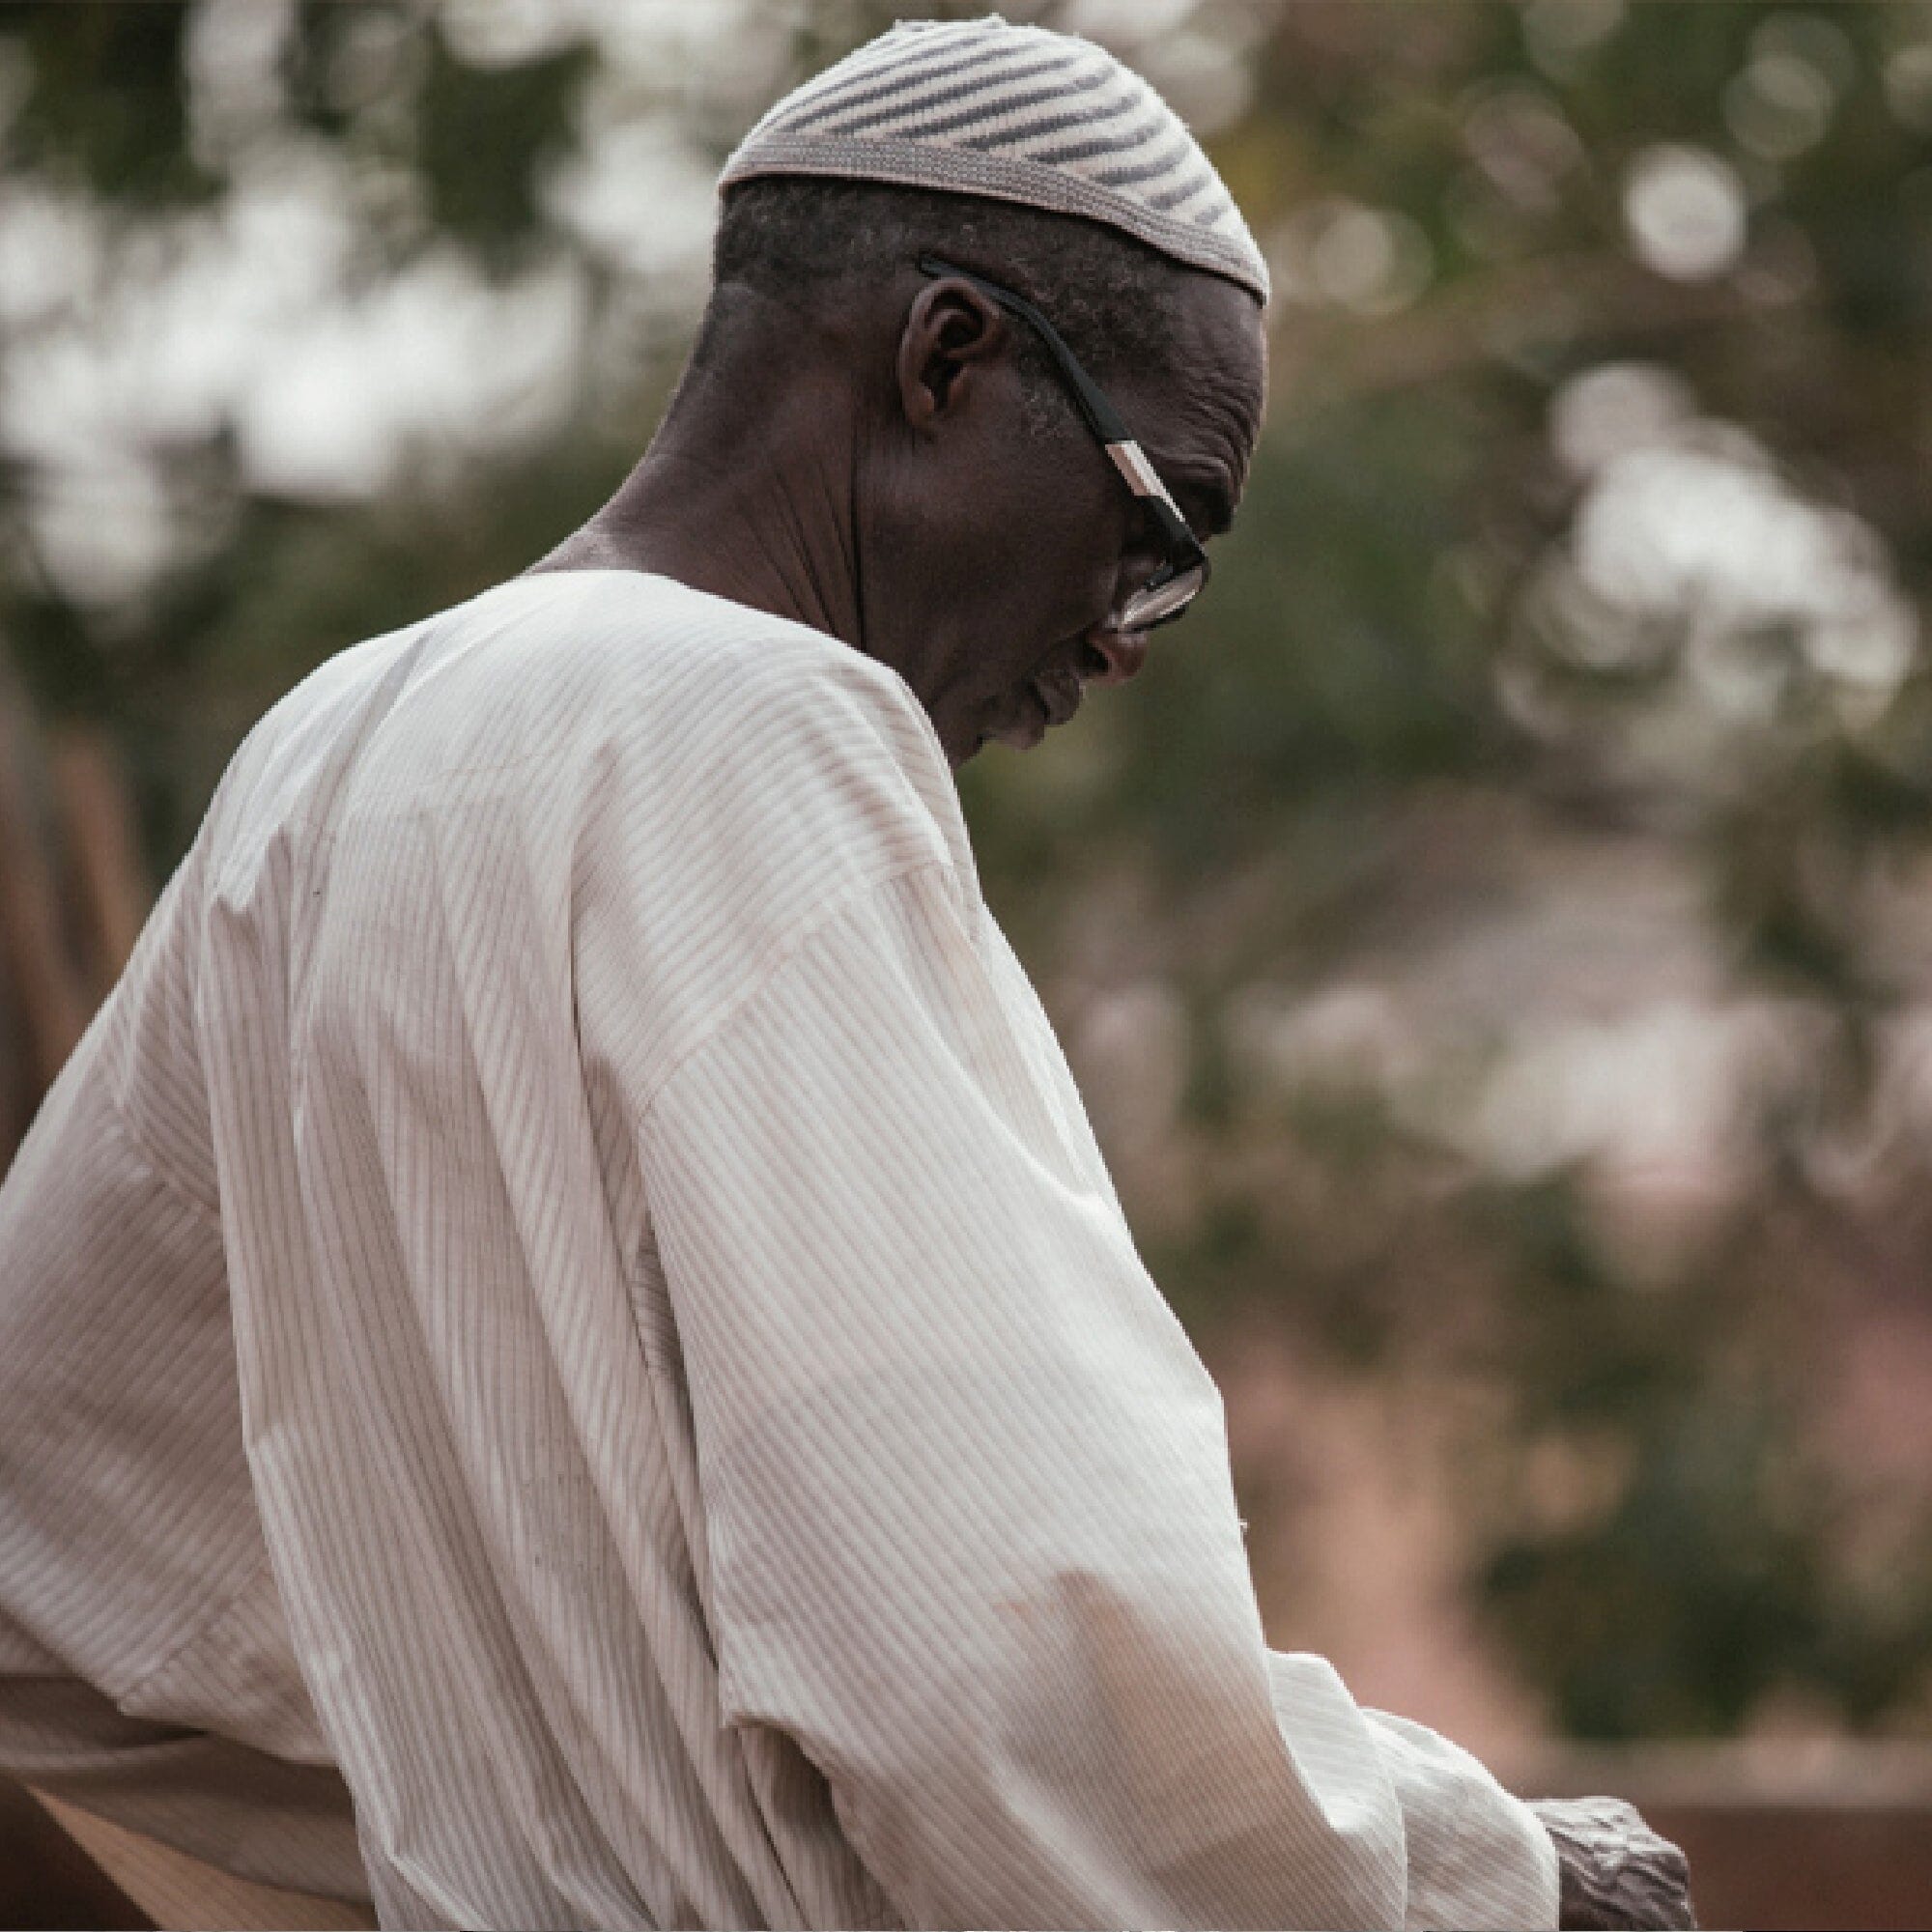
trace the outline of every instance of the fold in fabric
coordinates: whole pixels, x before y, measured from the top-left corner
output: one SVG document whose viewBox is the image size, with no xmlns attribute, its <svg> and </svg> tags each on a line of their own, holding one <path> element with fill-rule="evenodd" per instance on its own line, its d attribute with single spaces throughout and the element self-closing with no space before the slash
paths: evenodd
<svg viewBox="0 0 1932 1932">
<path fill-rule="evenodd" d="M 1548 1834 L 1476 1762 L 1419 1727 L 1359 1709 L 1325 1662 L 1267 1650 L 1245 1563 L 1218 1393 L 1138 1258 L 1058 1042 L 980 894 L 950 771 L 924 712 L 896 674 L 817 633 L 639 573 L 527 577 L 332 660 L 265 718 L 232 763 L 193 849 L 0 1191 L 0 1770 L 70 1767 L 59 1796 L 260 1882 L 372 1899 L 385 1927 L 1553 1925 L 1557 1876 Z"/>
</svg>

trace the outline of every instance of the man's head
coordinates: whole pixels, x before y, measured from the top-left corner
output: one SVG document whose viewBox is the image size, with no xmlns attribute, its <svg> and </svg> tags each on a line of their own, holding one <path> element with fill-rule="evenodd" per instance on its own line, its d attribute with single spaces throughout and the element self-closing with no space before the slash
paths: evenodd
<svg viewBox="0 0 1932 1932">
<path fill-rule="evenodd" d="M 991 736 L 1025 744 L 1069 712 L 1085 680 L 1129 676 L 1146 655 L 1149 633 L 1118 626 L 1129 599 L 1168 559 L 1175 535 L 1101 444 L 1025 303 L 1038 312 L 1112 405 L 1202 543 L 1227 526 L 1244 482 L 1264 406 L 1265 270 L 1231 201 L 1192 139 L 1140 78 L 1084 41 L 984 20 L 895 30 L 777 104 L 725 166 L 711 302 L 668 427 L 702 423 L 738 445 L 756 422 L 772 466 L 808 480 L 801 519 L 830 512 L 838 527 L 837 569 L 846 575 L 851 640 L 899 671 L 923 700 L 955 767 Z M 803 524 L 778 537 L 814 577 L 829 565 Z"/>
</svg>

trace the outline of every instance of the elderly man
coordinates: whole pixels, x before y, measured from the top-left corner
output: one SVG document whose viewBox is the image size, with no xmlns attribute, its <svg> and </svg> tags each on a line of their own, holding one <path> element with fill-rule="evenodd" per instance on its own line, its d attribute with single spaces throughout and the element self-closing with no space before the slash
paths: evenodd
<svg viewBox="0 0 1932 1932">
<path fill-rule="evenodd" d="M 1232 518 L 1263 415 L 1264 265 L 1212 167 L 1147 85 L 1087 43 L 994 20 L 897 27 L 776 106 L 726 165 L 713 295 L 689 372 L 647 456 L 606 509 L 525 577 L 336 658 L 270 712 L 237 754 L 125 978 L 52 1094 L 0 1201 L 0 1767 L 91 1810 L 260 1879 L 375 1903 L 384 1926 L 1469 1925 L 1684 1921 L 1681 1864 L 1617 1807 L 1530 1809 L 1433 1733 L 1355 1705 L 1327 1663 L 1265 1647 L 1244 1556 L 1217 1393 L 1138 1259 L 1058 1044 L 980 895 L 952 775 L 989 739 L 1031 745 L 1095 683 L 1126 678 L 1207 581 L 1205 543 Z"/>
</svg>

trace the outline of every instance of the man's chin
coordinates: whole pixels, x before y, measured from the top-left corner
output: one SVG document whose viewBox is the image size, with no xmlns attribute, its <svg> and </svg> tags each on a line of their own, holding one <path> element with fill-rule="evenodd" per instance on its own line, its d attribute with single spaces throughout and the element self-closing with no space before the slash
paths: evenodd
<svg viewBox="0 0 1932 1932">
<path fill-rule="evenodd" d="M 1038 705 L 1029 706 L 1021 703 L 1012 714 L 994 724 L 977 727 L 963 751 L 955 745 L 948 750 L 949 762 L 955 773 L 989 744 L 997 744 L 1020 751 L 1032 750 L 1041 742 L 1050 721 Z"/>
<path fill-rule="evenodd" d="M 982 733 L 980 743 L 998 743 L 1019 751 L 1032 750 L 1041 742 L 1048 727 L 1049 720 L 1042 706 L 1037 702 L 1032 706 L 1022 705 L 1012 717 L 995 728 L 991 728 Z"/>
</svg>

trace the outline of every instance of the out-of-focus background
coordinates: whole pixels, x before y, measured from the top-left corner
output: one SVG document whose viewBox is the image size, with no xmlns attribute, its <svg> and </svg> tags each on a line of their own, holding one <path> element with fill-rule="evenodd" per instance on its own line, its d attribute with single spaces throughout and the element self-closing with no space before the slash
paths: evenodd
<svg viewBox="0 0 1932 1932">
<path fill-rule="evenodd" d="M 1271 411 L 1246 504 L 1199 611 L 1160 639 L 1147 672 L 1026 755 L 992 747 L 961 778 L 986 887 L 1066 1042 L 1145 1255 L 1219 1377 L 1269 1640 L 1331 1655 L 1360 1697 L 1444 1727 L 1527 1789 L 1622 1789 L 1697 1854 L 1706 1922 L 1907 1924 L 1932 1915 L 1932 7 L 1529 0 L 1394 7 L 1337 0 L 1009 0 L 1008 14 L 1091 35 L 1146 71 L 1209 145 L 1273 264 Z M 740 0 L 203 0 L 190 4 L 0 4 L 0 1168 L 117 968 L 240 738 L 271 701 L 335 650 L 520 572 L 597 506 L 647 442 L 704 296 L 717 164 L 777 95 L 892 21 L 895 6 Z"/>
</svg>

